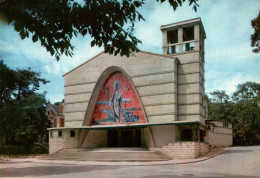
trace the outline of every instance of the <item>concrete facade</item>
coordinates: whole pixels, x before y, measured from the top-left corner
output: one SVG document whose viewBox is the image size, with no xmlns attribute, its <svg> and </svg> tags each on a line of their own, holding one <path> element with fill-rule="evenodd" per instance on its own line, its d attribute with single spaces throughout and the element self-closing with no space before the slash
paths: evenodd
<svg viewBox="0 0 260 178">
<path fill-rule="evenodd" d="M 223 147 L 232 146 L 233 144 L 233 139 L 232 135 L 233 133 L 232 128 L 232 124 L 230 123 L 225 123 L 220 121 L 210 120 L 206 121 L 206 122 L 208 126 L 208 140 L 209 144 L 213 147 Z"/>
<path fill-rule="evenodd" d="M 156 122 L 153 116 L 160 115 L 167 115 L 169 119 L 165 119 L 166 123 L 173 119 L 177 120 L 176 116 L 177 110 L 176 104 L 177 100 L 176 93 L 177 89 L 176 80 L 177 66 L 178 60 L 174 57 L 153 54 L 145 52 L 140 52 L 131 58 L 117 56 L 113 56 L 103 53 L 99 54 L 99 55 L 83 64 L 74 70 L 64 75 L 65 87 L 65 101 L 64 105 L 65 125 L 67 127 L 73 127 L 82 126 L 83 122 L 88 123 L 87 113 L 89 103 L 95 103 L 98 96 L 90 98 L 95 94 L 99 94 L 99 92 L 94 92 L 103 85 L 102 80 L 107 78 L 111 74 L 116 71 L 120 71 L 128 76 L 140 98 L 140 99 L 146 113 L 147 120 Z M 71 93 L 75 89 L 76 92 Z M 78 78 L 82 78 L 79 81 Z"/>
<path fill-rule="evenodd" d="M 204 40 L 206 37 L 200 18 L 187 21 L 161 26 L 161 30 L 163 34 L 163 55 L 141 51 L 129 57 L 112 56 L 102 52 L 96 56 L 74 69 L 64 75 L 65 91 L 64 113 L 65 119 L 65 128 L 60 130 L 65 133 L 62 138 L 57 135 L 56 130 L 49 130 L 54 134 L 50 138 L 50 153 L 52 153 L 66 147 L 74 148 L 79 147 L 85 147 L 92 148 L 113 146 L 113 139 L 118 141 L 122 145 L 134 138 L 140 141 L 133 141 L 136 145 L 149 148 L 172 158 L 195 158 L 209 151 L 209 139 L 214 140 L 218 136 L 208 133 L 208 128 L 205 122 L 207 118 L 207 103 L 205 98 L 204 79 Z M 138 100 L 140 107 L 138 110 L 144 115 L 145 123 L 115 123 L 106 126 L 92 125 L 93 121 L 92 115 L 95 109 L 95 105 L 102 102 L 98 101 L 102 89 L 109 77 L 116 73 L 123 75 L 130 84 Z M 108 92 L 107 109 L 101 112 L 109 114 L 110 98 L 112 97 Z M 69 136 L 70 130 L 76 130 L 76 136 L 72 138 Z M 170 39 L 174 37 L 178 39 Z M 126 134 L 128 137 L 124 138 Z"/>
</svg>

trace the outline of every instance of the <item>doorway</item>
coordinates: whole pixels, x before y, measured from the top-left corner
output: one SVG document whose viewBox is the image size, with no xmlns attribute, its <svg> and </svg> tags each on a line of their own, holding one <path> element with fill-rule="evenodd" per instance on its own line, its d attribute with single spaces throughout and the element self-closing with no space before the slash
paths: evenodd
<svg viewBox="0 0 260 178">
<path fill-rule="evenodd" d="M 108 147 L 141 147 L 141 129 L 110 129 L 112 130 L 108 130 L 108 137 L 107 144 L 108 142 Z"/>
</svg>

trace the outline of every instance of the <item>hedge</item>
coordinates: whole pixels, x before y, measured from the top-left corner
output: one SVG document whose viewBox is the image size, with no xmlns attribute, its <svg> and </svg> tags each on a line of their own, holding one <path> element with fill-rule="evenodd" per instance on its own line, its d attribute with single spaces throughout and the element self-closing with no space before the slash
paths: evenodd
<svg viewBox="0 0 260 178">
<path fill-rule="evenodd" d="M 44 154 L 48 153 L 48 147 L 44 145 L 38 144 L 33 144 L 35 145 L 26 146 L 22 146 L 4 145 L 0 145 L 0 154 L 5 155 L 20 155 L 37 154 Z"/>
</svg>

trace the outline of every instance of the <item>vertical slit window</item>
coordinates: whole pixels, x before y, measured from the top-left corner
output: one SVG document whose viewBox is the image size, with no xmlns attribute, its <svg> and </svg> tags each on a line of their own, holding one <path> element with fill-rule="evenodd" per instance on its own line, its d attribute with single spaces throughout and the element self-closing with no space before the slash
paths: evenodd
<svg viewBox="0 0 260 178">
<path fill-rule="evenodd" d="M 62 137 L 62 131 L 58 131 L 58 137 Z"/>
<path fill-rule="evenodd" d="M 70 137 L 75 137 L 75 132 L 76 131 L 72 130 L 70 132 Z"/>
</svg>

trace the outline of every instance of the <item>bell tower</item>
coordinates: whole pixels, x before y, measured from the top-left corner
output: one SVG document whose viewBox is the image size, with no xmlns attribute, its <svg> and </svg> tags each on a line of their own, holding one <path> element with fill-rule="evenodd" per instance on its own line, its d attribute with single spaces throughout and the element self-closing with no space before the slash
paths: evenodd
<svg viewBox="0 0 260 178">
<path fill-rule="evenodd" d="M 177 74 L 178 78 L 177 82 L 178 110 L 178 120 L 183 121 L 198 121 L 204 124 L 207 117 L 207 103 L 205 99 L 204 76 L 204 41 L 206 38 L 206 36 L 203 25 L 200 18 L 197 18 L 189 20 L 175 23 L 161 26 L 161 30 L 163 34 L 163 54 L 173 56 L 178 58 L 180 62 L 178 66 L 178 70 Z"/>
</svg>

